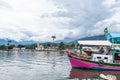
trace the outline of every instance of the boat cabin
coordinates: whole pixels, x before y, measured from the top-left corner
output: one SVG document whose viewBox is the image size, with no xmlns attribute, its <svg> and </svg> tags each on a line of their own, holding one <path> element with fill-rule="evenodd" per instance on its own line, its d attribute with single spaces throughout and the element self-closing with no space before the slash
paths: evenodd
<svg viewBox="0 0 120 80">
<path fill-rule="evenodd" d="M 119 70 L 120 72 L 120 35 L 117 34 L 116 36 L 115 34 L 113 35 L 109 34 L 107 38 L 107 40 L 86 40 L 82 41 L 84 40 L 79 40 L 77 45 L 78 47 L 77 46 L 77 51 L 73 52 L 73 51 L 66 50 L 66 52 L 68 56 L 71 66 L 75 68 L 91 69 L 102 70 Z"/>
<path fill-rule="evenodd" d="M 116 61 L 118 60 L 119 62 L 120 58 L 120 33 L 107 33 L 106 37 L 108 38 L 106 39 L 112 43 L 113 53 L 114 51 L 114 57 Z"/>
<path fill-rule="evenodd" d="M 100 60 L 102 60 L 106 63 L 108 63 L 119 62 L 120 60 L 120 51 L 117 51 L 117 50 L 113 48 L 113 43 L 109 42 L 111 41 L 103 40 L 83 40 L 85 41 L 81 40 L 81 42 L 79 39 L 78 44 L 79 45 L 78 48 L 80 49 L 77 49 L 81 51 L 79 51 L 81 55 L 82 54 L 85 54 L 89 56 L 90 58 L 89 59 L 93 61 L 97 61 L 96 62 Z"/>
<path fill-rule="evenodd" d="M 113 61 L 112 59 L 112 55 L 105 55 L 97 54 L 93 54 L 92 57 L 92 61 L 98 61 L 102 60 L 106 63 L 112 63 Z"/>
</svg>

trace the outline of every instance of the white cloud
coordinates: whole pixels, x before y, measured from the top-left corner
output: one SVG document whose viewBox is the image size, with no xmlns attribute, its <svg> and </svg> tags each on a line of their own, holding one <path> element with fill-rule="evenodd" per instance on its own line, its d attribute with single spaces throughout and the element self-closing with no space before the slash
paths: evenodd
<svg viewBox="0 0 120 80">
<path fill-rule="evenodd" d="M 105 27 L 108 27 L 111 33 L 112 32 L 120 32 L 120 28 L 118 26 L 120 23 L 120 5 L 119 7 L 120 3 L 120 0 L 95 0 L 97 1 L 89 0 L 69 0 L 71 1 L 65 0 L 61 0 L 63 1 L 57 1 L 63 3 L 62 7 L 63 6 L 66 7 L 66 8 L 68 11 L 65 16 L 72 18 L 72 20 L 70 24 L 69 25 L 69 26 L 75 28 L 72 30 L 76 30 L 74 29 L 76 28 L 80 29 L 76 32 L 79 32 L 73 36 L 77 38 L 79 38 L 83 36 L 83 35 L 86 36 L 90 36 L 97 35 L 105 33 L 103 32 Z"/>
<path fill-rule="evenodd" d="M 25 39 L 26 40 L 44 41 L 50 41 L 50 39 L 53 34 L 60 36 L 64 29 L 62 31 L 61 29 L 65 23 L 66 26 L 68 21 L 69 23 L 70 19 L 69 18 L 59 17 L 53 17 L 52 15 L 60 11 L 65 11 L 65 9 L 58 8 L 53 4 L 52 0 L 34 0 L 7 0 L 5 1 L 0 1 L 1 4 L 2 4 L 6 3 L 7 5 L 0 5 L 1 6 L 0 11 L 0 38 L 9 38 L 18 41 Z M 63 38 L 65 37 L 63 36 L 62 36 Z M 59 36 L 58 39 L 60 39 Z M 9 4 L 9 8 L 8 6 Z"/>
<path fill-rule="evenodd" d="M 112 7 L 116 2 L 116 0 L 106 0 L 102 3 L 108 7 Z"/>
<path fill-rule="evenodd" d="M 120 30 L 119 26 L 118 28 L 120 21 L 120 7 L 119 5 L 120 1 L 112 0 L 95 0 L 97 1 L 91 0 L 3 0 L 5 1 L 0 1 L 0 38 L 10 38 L 10 39 L 18 41 L 23 40 L 31 40 L 44 42 L 48 41 L 52 41 L 51 37 L 52 35 L 56 35 L 56 40 L 62 40 L 67 37 L 70 38 L 75 38 L 73 39 L 80 38 L 86 36 L 96 35 L 101 34 L 103 33 L 103 29 L 107 26 L 111 27 L 110 28 L 110 31 L 114 32 L 115 31 L 119 32 Z M 112 26 L 116 27 L 114 28 L 114 30 Z"/>
<path fill-rule="evenodd" d="M 112 1 L 106 0 L 106 3 L 109 3 L 109 7 L 110 6 L 113 6 L 108 9 L 111 11 L 112 15 L 109 16 L 109 17 L 97 22 L 96 25 L 98 27 L 102 26 L 103 28 L 108 27 L 111 33 L 112 32 L 120 32 L 120 6 L 117 4 L 120 4 L 120 1 L 118 0 L 119 1 L 115 0 L 110 0 Z M 108 8 L 108 5 L 106 5 L 107 6 Z"/>
</svg>

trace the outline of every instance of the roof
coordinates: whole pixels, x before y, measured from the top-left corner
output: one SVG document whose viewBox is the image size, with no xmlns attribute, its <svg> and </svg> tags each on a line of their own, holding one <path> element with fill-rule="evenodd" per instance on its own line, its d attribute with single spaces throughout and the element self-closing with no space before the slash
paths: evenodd
<svg viewBox="0 0 120 80">
<path fill-rule="evenodd" d="M 111 46 L 113 44 L 111 42 L 104 40 L 86 40 L 82 41 L 84 40 L 80 40 L 77 42 L 81 45 L 92 45 L 99 46 L 97 45 L 102 46 Z"/>
<path fill-rule="evenodd" d="M 109 33 L 105 36 L 107 36 L 107 40 L 108 40 L 113 43 L 120 43 L 120 33 Z"/>
<path fill-rule="evenodd" d="M 114 38 L 120 38 L 120 33 L 108 33 L 107 35 L 107 39 Z"/>
</svg>

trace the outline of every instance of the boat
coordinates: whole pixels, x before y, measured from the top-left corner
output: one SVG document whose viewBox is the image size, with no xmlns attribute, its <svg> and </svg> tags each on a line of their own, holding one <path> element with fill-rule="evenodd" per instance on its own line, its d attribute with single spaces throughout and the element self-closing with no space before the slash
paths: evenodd
<svg viewBox="0 0 120 80">
<path fill-rule="evenodd" d="M 78 44 L 77 49 L 79 50 L 75 51 L 72 51 L 68 50 L 64 51 L 67 53 L 71 66 L 75 68 L 91 69 L 104 70 L 116 70 L 120 71 L 120 49 L 117 48 L 116 50 L 116 46 L 119 47 L 120 47 L 120 34 L 117 33 L 115 34 L 116 33 L 112 34 L 113 33 L 107 35 L 107 40 L 83 40 L 85 41 L 81 40 L 77 41 L 78 42 L 77 46 Z M 85 48 L 89 47 L 88 48 L 88 49 Z"/>
</svg>

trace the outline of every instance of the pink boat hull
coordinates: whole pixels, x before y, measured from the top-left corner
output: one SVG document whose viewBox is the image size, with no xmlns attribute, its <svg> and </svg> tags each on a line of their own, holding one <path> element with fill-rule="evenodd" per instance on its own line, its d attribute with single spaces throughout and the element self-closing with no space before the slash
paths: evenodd
<svg viewBox="0 0 120 80">
<path fill-rule="evenodd" d="M 81 68 L 91 69 L 95 69 L 108 70 L 120 70 L 120 64 L 118 65 L 112 64 L 108 64 L 100 65 L 96 62 L 91 61 L 83 59 L 83 58 L 78 57 L 74 55 L 70 55 L 72 54 L 70 52 L 66 52 L 69 58 L 69 60 L 71 64 L 72 67 Z"/>
</svg>

